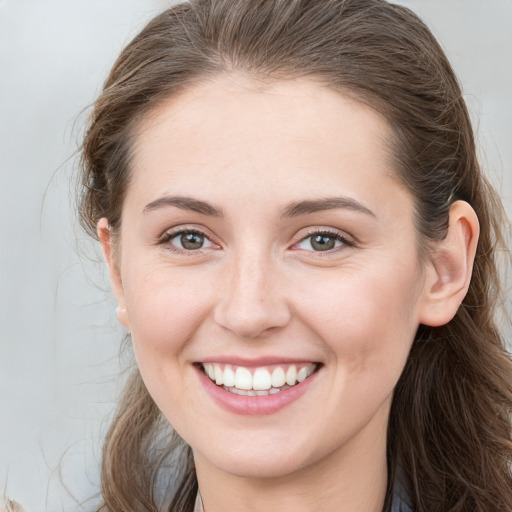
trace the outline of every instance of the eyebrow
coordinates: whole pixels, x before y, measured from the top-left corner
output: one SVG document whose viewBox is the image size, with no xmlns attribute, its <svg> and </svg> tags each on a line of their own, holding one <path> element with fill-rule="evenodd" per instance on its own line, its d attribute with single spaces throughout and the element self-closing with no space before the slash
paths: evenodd
<svg viewBox="0 0 512 512">
<path fill-rule="evenodd" d="M 296 217 L 322 211 L 337 209 L 347 209 L 353 211 L 360 212 L 370 216 L 377 217 L 374 213 L 361 203 L 352 198 L 342 197 L 334 197 L 315 200 L 298 201 L 291 203 L 282 210 L 281 217 Z M 184 196 L 163 196 L 149 203 L 144 207 L 143 212 L 145 214 L 158 209 L 170 206 L 176 207 L 185 210 L 193 211 L 204 215 L 218 217 L 223 217 L 224 213 L 222 209 L 214 206 L 204 201 Z"/>
<path fill-rule="evenodd" d="M 337 209 L 347 209 L 353 211 L 363 213 L 373 217 L 377 217 L 371 210 L 361 203 L 352 198 L 344 197 L 333 197 L 314 200 L 299 201 L 290 204 L 283 210 L 281 216 L 284 217 L 295 217 L 309 214 L 321 211 Z"/>
<path fill-rule="evenodd" d="M 149 203 L 144 207 L 143 212 L 145 214 L 161 208 L 171 206 L 186 210 L 193 211 L 204 215 L 218 217 L 224 216 L 222 209 L 200 200 L 183 196 L 163 196 Z"/>
</svg>

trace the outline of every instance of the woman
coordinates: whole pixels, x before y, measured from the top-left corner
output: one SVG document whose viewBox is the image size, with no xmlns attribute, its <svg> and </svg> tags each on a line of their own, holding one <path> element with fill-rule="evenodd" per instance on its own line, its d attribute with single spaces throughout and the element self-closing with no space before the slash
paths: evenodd
<svg viewBox="0 0 512 512">
<path fill-rule="evenodd" d="M 500 202 L 479 170 L 470 122 L 457 80 L 440 47 L 426 27 L 408 10 L 380 0 L 200 0 L 175 6 L 153 20 L 121 53 L 93 110 L 83 146 L 83 193 L 80 210 L 84 227 L 101 242 L 118 304 L 118 320 L 130 331 L 138 367 L 129 381 L 104 447 L 102 475 L 103 510 L 223 510 L 478 511 L 512 510 L 510 423 L 511 364 L 493 319 L 499 284 L 494 253 L 502 244 Z"/>
</svg>

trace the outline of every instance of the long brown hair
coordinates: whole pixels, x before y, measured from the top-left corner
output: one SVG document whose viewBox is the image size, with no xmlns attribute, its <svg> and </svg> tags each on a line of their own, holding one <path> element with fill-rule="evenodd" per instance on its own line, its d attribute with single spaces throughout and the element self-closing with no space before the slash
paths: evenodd
<svg viewBox="0 0 512 512">
<path fill-rule="evenodd" d="M 477 213 L 481 232 L 469 291 L 454 319 L 443 327 L 420 326 L 404 371 L 395 390 L 388 428 L 389 485 L 384 510 L 390 510 L 393 483 L 400 477 L 415 512 L 512 511 L 511 443 L 512 365 L 494 321 L 501 286 L 495 261 L 498 248 L 503 248 L 502 227 L 504 220 L 500 201 L 479 169 L 471 124 L 458 82 L 439 44 L 427 28 L 409 9 L 378 0 L 194 0 L 174 6 L 152 20 L 125 48 L 115 64 L 92 111 L 82 150 L 82 191 L 79 214 L 86 230 L 95 237 L 97 220 L 106 216 L 114 233 L 119 230 L 123 200 L 130 178 L 130 147 L 135 125 L 161 100 L 205 78 L 234 70 L 271 79 L 310 77 L 375 109 L 387 119 L 395 133 L 392 145 L 396 175 L 415 197 L 417 229 L 424 254 L 428 253 L 429 242 L 442 239 L 446 234 L 449 207 L 457 198 L 467 201 Z M 113 512 L 160 510 L 155 491 L 159 469 L 173 463 L 174 496 L 169 511 L 192 511 L 197 484 L 190 448 L 168 429 L 136 370 L 126 388 L 104 445 L 102 468 L 102 510 Z"/>
</svg>

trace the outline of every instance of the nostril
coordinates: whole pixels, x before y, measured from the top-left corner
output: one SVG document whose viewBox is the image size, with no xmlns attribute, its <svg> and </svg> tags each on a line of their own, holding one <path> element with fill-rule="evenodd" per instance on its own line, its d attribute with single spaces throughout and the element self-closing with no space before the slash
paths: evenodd
<svg viewBox="0 0 512 512">
<path fill-rule="evenodd" d="M 289 323 L 291 316 L 286 304 L 264 303 L 239 304 L 226 301 L 216 309 L 214 317 L 216 323 L 224 329 L 242 338 L 257 338 L 263 336 L 267 336 L 285 326 Z"/>
</svg>

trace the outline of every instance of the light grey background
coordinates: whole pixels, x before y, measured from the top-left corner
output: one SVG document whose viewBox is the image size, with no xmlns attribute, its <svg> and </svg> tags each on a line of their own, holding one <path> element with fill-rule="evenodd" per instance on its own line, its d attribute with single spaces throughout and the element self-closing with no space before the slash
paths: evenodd
<svg viewBox="0 0 512 512">
<path fill-rule="evenodd" d="M 122 332 L 117 326 L 104 272 L 95 258 L 96 249 L 77 228 L 73 216 L 71 179 L 75 163 L 74 154 L 84 118 L 79 112 L 93 100 L 120 49 L 148 19 L 171 2 L 160 0 L 0 0 L 0 488 L 34 512 L 79 510 L 79 503 L 97 492 L 100 439 L 106 428 L 105 416 L 111 412 L 118 384 L 118 353 Z M 475 122 L 484 167 L 502 194 L 510 217 L 512 212 L 512 0 L 402 0 L 428 22 L 444 46 L 464 86 L 465 94 Z M 93 501 L 88 501 L 82 509 L 93 510 Z"/>
</svg>

